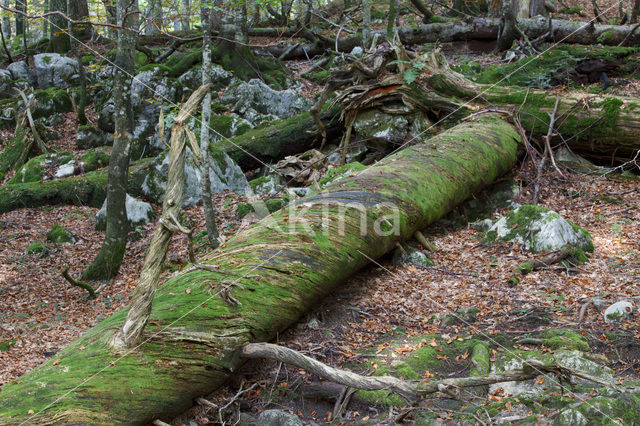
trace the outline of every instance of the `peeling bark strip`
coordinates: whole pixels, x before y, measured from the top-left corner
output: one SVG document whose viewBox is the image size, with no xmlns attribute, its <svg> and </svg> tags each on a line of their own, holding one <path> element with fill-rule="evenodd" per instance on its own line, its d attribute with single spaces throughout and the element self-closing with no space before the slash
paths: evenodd
<svg viewBox="0 0 640 426">
<path fill-rule="evenodd" d="M 146 423 L 158 418 L 166 420 L 190 407 L 193 400 L 218 388 L 242 362 L 236 350 L 251 342 L 268 341 L 293 323 L 346 278 L 374 259 L 393 249 L 399 240 L 405 240 L 445 214 L 456 205 L 512 168 L 516 163 L 520 139 L 514 127 L 497 117 L 488 116 L 459 125 L 423 143 L 405 149 L 354 176 L 331 184 L 323 191 L 300 200 L 289 209 L 276 212 L 231 239 L 224 248 L 205 257 L 202 261 L 220 268 L 185 270 L 158 287 L 149 321 L 140 345 L 129 351 L 114 351 L 108 343 L 124 322 L 126 310 L 119 311 L 71 343 L 52 360 L 0 389 L 0 424 L 26 422 L 30 424 L 87 422 L 91 424 Z M 388 203 L 397 207 L 397 235 L 387 232 L 360 234 L 361 223 L 373 228 Z M 239 304 L 231 307 L 212 291 L 221 282 L 230 280 L 237 284 L 230 291 Z M 289 232 L 275 232 L 279 226 Z"/>
</svg>

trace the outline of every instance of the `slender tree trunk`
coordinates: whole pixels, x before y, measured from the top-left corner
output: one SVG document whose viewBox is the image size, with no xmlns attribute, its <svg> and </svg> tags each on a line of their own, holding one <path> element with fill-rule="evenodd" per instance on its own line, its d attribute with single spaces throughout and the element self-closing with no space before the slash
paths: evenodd
<svg viewBox="0 0 640 426">
<path fill-rule="evenodd" d="M 16 14 L 15 21 L 16 35 L 26 36 L 25 29 L 25 17 L 20 14 Z M 16 10 L 26 12 L 27 8 L 27 0 L 16 0 L 15 5 Z"/>
<path fill-rule="evenodd" d="M 132 119 L 133 115 L 131 104 L 131 76 L 134 70 L 135 36 L 129 31 L 118 29 L 118 46 L 115 63 L 114 93 L 115 103 L 115 139 L 110 159 L 107 195 L 107 222 L 104 242 L 95 259 L 84 273 L 84 278 L 90 280 L 107 279 L 116 275 L 123 259 L 126 245 L 126 238 L 129 230 L 125 205 L 129 161 L 131 145 Z M 117 0 L 117 22 L 124 22 L 125 27 L 135 28 L 137 19 L 135 14 L 128 14 L 131 4 L 130 0 Z"/>
<path fill-rule="evenodd" d="M 193 400 L 221 386 L 242 363 L 237 351 L 250 342 L 269 341 L 293 323 L 352 274 L 439 218 L 455 206 L 508 171 L 516 164 L 520 142 L 517 130 L 498 117 L 486 117 L 456 127 L 423 143 L 412 146 L 361 172 L 357 176 L 331 184 L 322 192 L 302 199 L 285 211 L 276 212 L 228 241 L 225 248 L 206 257 L 211 270 L 189 269 L 178 274 L 157 288 L 150 319 L 140 344 L 131 352 L 115 352 L 108 342 L 124 321 L 125 310 L 118 312 L 73 342 L 43 366 L 0 388 L 0 419 L 4 423 L 42 424 L 46 422 L 104 424 L 124 423 L 133 424 L 148 423 L 156 419 L 167 421 L 191 406 Z"/>
<path fill-rule="evenodd" d="M 363 41 L 362 46 L 365 51 L 370 47 L 371 39 L 371 0 L 362 0 L 363 25 L 362 32 L 362 39 Z"/>
<path fill-rule="evenodd" d="M 160 33 L 160 28 L 162 28 L 162 19 L 163 17 L 162 4 L 161 0 L 151 0 L 149 6 L 147 16 L 148 20 L 145 24 L 145 34 L 151 35 Z"/>
<path fill-rule="evenodd" d="M 181 30 L 184 31 L 188 31 L 190 28 L 190 17 L 191 9 L 190 0 L 182 0 L 182 13 L 183 15 L 181 21 Z"/>
<path fill-rule="evenodd" d="M 516 30 L 517 21 L 516 12 L 518 0 L 505 0 L 503 3 L 503 15 L 501 32 L 498 39 L 497 48 L 500 51 L 505 51 L 511 48 L 512 45 L 517 36 L 517 28 Z"/>
<path fill-rule="evenodd" d="M 9 42 L 12 36 L 11 21 L 9 13 L 6 10 L 2 12 L 2 29 L 6 42 Z M 2 5 L 5 7 L 10 7 L 11 3 L 11 0 L 2 0 Z"/>
<path fill-rule="evenodd" d="M 49 45 L 48 49 L 50 52 L 65 53 L 69 51 L 70 47 L 69 40 L 70 42 L 70 34 L 68 34 L 68 30 L 71 26 L 68 25 L 68 21 L 59 15 L 52 15 L 49 19 L 50 24 Z M 50 0 L 51 11 L 58 11 L 67 14 L 67 0 Z"/>
<path fill-rule="evenodd" d="M 214 249 L 219 246 L 218 237 L 219 235 L 216 223 L 216 219 L 217 213 L 212 203 L 209 156 L 209 147 L 210 143 L 209 136 L 209 132 L 211 113 L 211 93 L 209 90 L 204 99 L 202 107 L 200 143 L 202 153 L 201 174 L 203 209 L 204 209 L 207 233 L 210 246 Z M 201 17 L 203 32 L 203 51 L 202 78 L 202 86 L 210 84 L 211 52 L 212 46 L 211 42 L 210 19 L 212 12 L 209 8 L 201 8 Z"/>
<path fill-rule="evenodd" d="M 387 37 L 390 41 L 391 40 L 393 39 L 394 31 L 394 27 L 397 10 L 396 9 L 396 0 L 389 0 L 389 12 L 387 24 Z"/>
<path fill-rule="evenodd" d="M 80 92 L 76 102 L 77 108 L 77 114 L 78 120 L 81 125 L 86 125 L 87 121 L 85 109 L 86 107 L 86 76 L 84 66 L 80 49 L 75 40 L 76 40 L 75 34 L 80 34 L 74 30 L 72 22 L 67 20 L 70 51 L 75 54 L 78 66 L 80 79 Z M 78 9 L 74 10 L 74 0 L 67 0 L 67 15 L 77 20 L 81 16 L 75 15 L 78 13 L 82 13 Z M 87 15 L 82 16 L 88 16 L 88 10 L 86 10 Z"/>
<path fill-rule="evenodd" d="M 630 24 L 636 24 L 636 23 L 638 19 L 638 15 L 640 15 L 640 0 L 635 0 L 633 4 L 633 6 L 630 20 Z"/>
</svg>

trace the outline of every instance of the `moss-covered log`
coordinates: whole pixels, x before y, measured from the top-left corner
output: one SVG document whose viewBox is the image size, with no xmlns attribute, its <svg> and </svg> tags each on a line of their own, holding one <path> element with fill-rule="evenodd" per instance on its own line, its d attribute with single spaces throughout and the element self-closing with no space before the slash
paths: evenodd
<svg viewBox="0 0 640 426">
<path fill-rule="evenodd" d="M 107 169 L 97 170 L 83 175 L 42 182 L 17 183 L 0 186 L 0 214 L 21 208 L 63 204 L 74 205 L 87 205 L 100 208 L 106 196 Z M 151 159 L 144 159 L 133 164 L 129 169 L 128 193 L 134 196 L 145 196 L 141 191 L 141 185 L 148 171 L 148 165 Z"/>
<path fill-rule="evenodd" d="M 417 45 L 426 43 L 476 40 L 496 41 L 498 37 L 500 25 L 500 19 L 482 18 L 475 18 L 471 20 L 441 22 L 415 26 L 408 26 L 397 29 L 400 40 L 404 45 Z M 589 45 L 599 43 L 611 46 L 616 46 L 623 42 L 631 47 L 639 44 L 640 40 L 640 33 L 634 30 L 634 25 L 591 25 L 587 22 L 576 22 L 557 19 L 553 19 L 553 41 L 559 43 L 582 44 Z M 328 48 L 335 49 L 335 40 L 326 38 L 311 44 L 301 44 L 288 54 L 286 58 L 304 58 L 324 53 Z M 531 40 L 544 35 L 548 30 L 548 18 L 530 18 L 517 20 L 519 27 Z M 349 52 L 356 46 L 362 46 L 362 35 L 354 35 L 340 38 L 337 44 L 339 52 Z M 292 46 L 285 44 L 277 44 L 263 49 L 278 57 Z M 372 32 L 379 36 L 381 41 L 386 38 L 386 31 L 380 30 Z"/>
<path fill-rule="evenodd" d="M 410 238 L 416 230 L 424 228 L 475 192 L 512 168 L 518 157 L 519 135 L 511 125 L 496 117 L 486 117 L 462 124 L 423 143 L 405 149 L 352 177 L 330 184 L 322 192 L 305 197 L 284 210 L 276 212 L 229 240 L 224 247 L 201 260 L 219 268 L 183 270 L 158 288 L 149 322 L 141 344 L 130 352 L 115 352 L 109 344 L 114 332 L 123 324 L 126 310 L 116 313 L 70 344 L 46 364 L 3 386 L 0 392 L 0 423 L 21 423 L 42 424 L 46 422 L 103 424 L 124 423 L 147 423 L 156 418 L 167 420 L 189 407 L 194 399 L 219 387 L 241 363 L 237 350 L 249 342 L 267 341 L 292 324 L 321 298 L 368 262 L 393 249 L 398 241 Z M 231 298 L 220 298 L 221 287 L 226 287 Z"/>
<path fill-rule="evenodd" d="M 483 85 L 459 78 L 448 72 L 442 72 L 428 78 L 429 87 L 440 95 L 465 106 L 466 113 L 471 113 L 485 107 L 502 108 L 506 111 L 517 111 L 525 131 L 541 136 L 547 135 L 550 119 L 549 114 L 553 113 L 557 96 L 559 100 L 554 126 L 554 141 L 565 142 L 576 152 L 588 158 L 613 164 L 617 164 L 631 160 L 640 148 L 640 104 L 635 97 L 614 97 L 574 92 L 558 93 L 549 91 L 494 85 Z M 416 97 L 428 92 L 424 88 Z"/>
<path fill-rule="evenodd" d="M 248 170 L 260 166 L 264 162 L 275 162 L 288 155 L 294 155 L 308 150 L 320 143 L 321 137 L 316 132 L 316 124 L 308 111 L 287 119 L 278 121 L 272 125 L 255 129 L 233 138 L 216 143 L 216 147 L 223 150 L 238 163 L 243 170 Z M 327 130 L 328 138 L 336 138 L 343 130 L 342 122 L 338 119 L 340 112 L 340 107 L 327 108 L 320 116 Z"/>
</svg>

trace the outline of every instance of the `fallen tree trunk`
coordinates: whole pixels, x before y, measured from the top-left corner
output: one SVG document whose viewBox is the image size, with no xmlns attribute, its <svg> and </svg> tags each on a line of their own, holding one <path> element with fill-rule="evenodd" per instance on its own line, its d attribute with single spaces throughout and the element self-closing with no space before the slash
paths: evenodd
<svg viewBox="0 0 640 426">
<path fill-rule="evenodd" d="M 21 208 L 34 207 L 39 207 L 47 205 L 85 205 L 100 208 L 106 197 L 106 190 L 108 175 L 106 168 L 77 176 L 42 182 L 35 182 L 8 184 L 0 186 L 0 214 Z M 144 159 L 133 164 L 129 169 L 129 176 L 127 192 L 134 196 L 145 196 L 141 191 L 142 183 L 147 173 L 147 169 L 150 159 Z"/>
<path fill-rule="evenodd" d="M 456 205 L 512 168 L 517 160 L 520 139 L 514 127 L 497 117 L 485 117 L 460 125 L 421 144 L 407 148 L 354 176 L 331 184 L 322 192 L 304 198 L 240 233 L 219 250 L 206 256 L 202 261 L 211 266 L 209 270 L 190 268 L 176 275 L 158 288 L 148 325 L 140 345 L 129 351 L 116 352 L 109 344 L 114 333 L 123 323 L 127 310 L 116 313 L 67 346 L 50 361 L 0 389 L 0 422 L 10 424 L 24 422 L 39 424 L 87 422 L 92 424 L 143 423 L 159 418 L 166 420 L 188 408 L 194 399 L 219 387 L 242 362 L 237 351 L 247 343 L 271 340 L 279 332 L 288 327 L 346 278 L 374 259 L 393 249 L 397 242 L 408 238 L 445 214 Z M 223 286 L 229 296 L 223 300 L 221 292 L 211 290 Z"/>
<path fill-rule="evenodd" d="M 558 102 L 552 135 L 555 143 L 566 143 L 573 151 L 591 159 L 612 164 L 624 163 L 633 159 L 640 148 L 640 106 L 635 97 L 605 96 L 574 92 L 557 93 L 549 91 L 494 85 L 477 84 L 451 71 L 442 58 L 436 61 L 439 65 L 429 67 L 433 74 L 426 78 L 426 86 L 414 91 L 411 95 L 418 99 L 428 98 L 431 91 L 437 94 L 439 99 L 449 99 L 452 107 L 457 104 L 456 109 L 467 114 L 472 114 L 483 108 L 498 109 L 516 114 L 520 117 L 524 130 L 543 137 L 549 132 L 550 114 L 554 112 L 557 97 Z"/>
<path fill-rule="evenodd" d="M 255 129 L 236 137 L 215 143 L 216 147 L 225 151 L 244 170 L 250 170 L 265 163 L 273 163 L 289 155 L 294 155 L 308 150 L 317 145 L 322 137 L 317 133 L 315 123 L 309 111 L 287 119 L 281 120 L 271 126 Z M 321 114 L 321 119 L 327 130 L 329 139 L 337 138 L 343 131 L 342 121 L 339 119 L 340 107 L 332 107 L 324 110 Z"/>
<path fill-rule="evenodd" d="M 426 43 L 463 41 L 470 40 L 497 40 L 500 26 L 500 20 L 489 18 L 474 18 L 473 20 L 436 23 L 407 27 L 398 28 L 398 34 L 403 45 L 417 45 Z M 622 43 L 629 45 L 637 45 L 640 41 L 640 31 L 634 31 L 634 25 L 606 25 L 556 19 L 552 20 L 553 34 L 548 40 L 553 42 L 590 45 L 600 43 L 605 45 L 616 46 Z M 301 44 L 287 55 L 287 59 L 304 58 L 324 53 L 328 48 L 335 49 L 336 44 L 334 39 L 314 43 L 310 45 Z M 518 26 L 531 40 L 546 34 L 549 28 L 549 22 L 547 18 L 518 19 Z M 350 52 L 354 47 L 363 45 L 361 35 L 339 38 L 337 45 L 340 52 Z M 288 44 L 279 44 L 262 49 L 274 56 L 278 57 L 292 46 Z M 386 31 L 374 31 L 373 34 L 377 34 L 380 40 L 384 40 L 386 36 Z M 276 31 L 269 32 L 263 29 L 263 33 L 275 36 L 280 33 Z"/>
</svg>

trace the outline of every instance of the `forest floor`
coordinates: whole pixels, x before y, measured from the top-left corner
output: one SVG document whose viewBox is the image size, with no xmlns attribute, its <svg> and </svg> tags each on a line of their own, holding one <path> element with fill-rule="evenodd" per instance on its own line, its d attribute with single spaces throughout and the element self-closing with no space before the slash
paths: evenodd
<svg viewBox="0 0 640 426">
<path fill-rule="evenodd" d="M 640 295 L 640 181 L 617 181 L 565 171 L 563 177 L 549 170 L 544 176 L 538 203 L 553 210 L 591 232 L 596 250 L 577 273 L 558 266 L 531 272 L 514 287 L 507 284 L 514 268 L 532 256 L 513 243 L 481 244 L 477 231 L 470 226 L 456 228 L 432 227 L 424 232 L 437 249 L 428 254 L 436 266 L 428 268 L 391 266 L 390 256 L 380 260 L 349 279 L 296 327 L 284 333 L 278 340 L 280 344 L 296 349 L 334 366 L 342 366 L 355 358 L 357 351 L 375 344 L 382 336 L 399 329 L 408 335 L 428 333 L 450 336 L 504 332 L 524 334 L 546 327 L 572 327 L 581 330 L 592 339 L 606 343 L 605 331 L 615 330 L 632 336 L 635 345 L 619 357 L 614 366 L 623 376 L 640 378 L 640 331 L 637 324 L 626 322 L 611 324 L 605 323 L 601 311 L 592 306 L 580 322 L 577 317 L 584 304 L 595 296 L 611 303 Z M 0 384 L 14 380 L 56 354 L 62 347 L 114 312 L 126 307 L 134 290 L 151 234 L 156 224 L 148 224 L 141 238 L 129 241 L 123 266 L 115 279 L 103 284 L 97 298 L 89 299 L 83 290 L 69 285 L 59 273 L 67 267 L 76 278 L 91 262 L 102 244 L 103 233 L 94 230 L 95 208 L 83 206 L 54 206 L 18 210 L 0 215 L 0 296 L 3 302 L 0 314 Z M 332 403 L 306 404 L 274 398 L 278 391 L 309 380 L 309 376 L 274 362 L 252 363 L 242 371 L 245 382 L 237 380 L 207 398 L 214 401 L 228 401 L 242 386 L 257 385 L 241 398 L 254 412 L 276 406 L 298 413 L 307 421 L 331 422 Z M 245 198 L 235 193 L 217 194 L 213 202 L 219 209 L 218 226 L 227 239 L 248 225 L 237 219 L 234 206 Z M 186 237 L 179 235 L 172 240 L 162 281 L 188 263 Z M 48 243 L 45 236 L 55 222 L 73 232 L 78 242 L 60 245 Z M 526 165 L 513 176 L 523 189 L 518 202 L 529 203 L 532 171 Z M 460 309 L 478 308 L 474 323 L 445 324 L 444 318 Z M 72 148 L 77 126 L 69 114 L 58 145 Z M 205 228 L 202 206 L 186 209 L 186 214 L 195 224 L 196 234 Z M 621 93 L 640 93 L 640 86 L 635 81 L 624 81 L 612 90 Z M 210 421 L 205 408 L 196 408 L 185 416 L 205 424 Z M 25 249 L 35 241 L 46 244 L 47 253 L 28 254 Z M 616 2 L 600 5 L 606 18 L 613 18 Z M 489 63 L 499 58 L 484 53 L 478 60 Z M 469 52 L 449 52 L 450 59 Z M 298 63 L 291 68 L 303 69 L 306 65 Z M 354 407 L 350 414 L 355 417 L 359 407 Z"/>
</svg>

